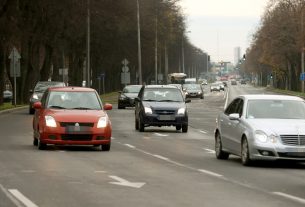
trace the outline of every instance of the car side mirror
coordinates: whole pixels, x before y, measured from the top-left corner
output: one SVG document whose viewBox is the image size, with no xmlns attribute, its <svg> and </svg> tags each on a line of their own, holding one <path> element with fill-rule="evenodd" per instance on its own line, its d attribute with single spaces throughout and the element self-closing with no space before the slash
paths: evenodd
<svg viewBox="0 0 305 207">
<path fill-rule="evenodd" d="M 33 92 L 33 90 L 29 90 L 29 93 L 32 94 Z"/>
<path fill-rule="evenodd" d="M 112 110 L 112 104 L 107 103 L 105 104 L 104 105 L 104 110 Z"/>
<path fill-rule="evenodd" d="M 186 98 L 185 103 L 190 103 L 191 101 L 191 99 L 187 99 Z"/>
<path fill-rule="evenodd" d="M 232 120 L 239 120 L 240 118 L 239 114 L 237 113 L 232 113 L 234 114 L 229 114 L 229 119 Z"/>
<path fill-rule="evenodd" d="M 139 97 L 135 97 L 134 101 L 135 99 L 135 102 L 139 102 L 140 100 L 140 98 Z"/>
<path fill-rule="evenodd" d="M 42 105 L 40 101 L 37 101 L 39 102 L 35 102 L 33 105 L 33 108 L 36 109 L 41 109 L 42 107 Z"/>
<path fill-rule="evenodd" d="M 118 91 L 119 94 L 123 93 L 121 92 L 123 91 Z"/>
</svg>

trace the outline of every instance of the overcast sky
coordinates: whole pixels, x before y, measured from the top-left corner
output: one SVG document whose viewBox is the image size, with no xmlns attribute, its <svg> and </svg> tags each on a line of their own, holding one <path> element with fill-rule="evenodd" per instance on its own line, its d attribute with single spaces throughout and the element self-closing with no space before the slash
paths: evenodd
<svg viewBox="0 0 305 207">
<path fill-rule="evenodd" d="M 240 46 L 242 55 L 251 42 L 251 36 L 256 30 L 259 25 L 261 17 L 269 0 L 181 0 L 181 5 L 185 14 L 188 16 L 187 25 L 188 23 L 188 31 L 190 31 L 187 35 L 192 43 L 196 46 L 209 53 L 211 56 L 212 61 L 229 61 L 233 62 L 234 58 L 233 52 L 234 47 Z"/>
</svg>

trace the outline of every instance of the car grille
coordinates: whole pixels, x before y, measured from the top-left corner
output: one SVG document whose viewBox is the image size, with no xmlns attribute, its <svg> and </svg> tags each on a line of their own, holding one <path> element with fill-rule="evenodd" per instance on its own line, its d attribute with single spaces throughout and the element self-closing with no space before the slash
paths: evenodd
<svg viewBox="0 0 305 207">
<path fill-rule="evenodd" d="M 63 134 L 65 135 L 61 135 L 61 139 L 63 140 L 76 141 L 91 141 L 92 139 L 92 135 L 88 134 Z"/>
<path fill-rule="evenodd" d="M 155 113 L 159 115 L 171 115 L 175 114 L 175 110 L 155 110 Z"/>
<path fill-rule="evenodd" d="M 60 122 L 60 126 L 63 127 L 75 126 L 76 123 L 80 124 L 78 125 L 80 126 L 93 127 L 94 125 L 94 123 L 85 123 L 71 122 Z"/>
<path fill-rule="evenodd" d="M 297 146 L 305 146 L 305 135 L 280 135 L 281 140 L 284 145 Z"/>
</svg>

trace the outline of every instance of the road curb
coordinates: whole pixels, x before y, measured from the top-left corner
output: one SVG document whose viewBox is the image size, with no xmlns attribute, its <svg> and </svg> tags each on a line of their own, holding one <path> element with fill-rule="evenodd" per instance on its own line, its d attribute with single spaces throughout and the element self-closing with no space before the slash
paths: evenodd
<svg viewBox="0 0 305 207">
<path fill-rule="evenodd" d="M 22 107 L 18 107 L 10 109 L 2 110 L 0 111 L 0 115 L 14 112 L 20 110 L 28 108 L 28 106 L 20 106 Z"/>
</svg>

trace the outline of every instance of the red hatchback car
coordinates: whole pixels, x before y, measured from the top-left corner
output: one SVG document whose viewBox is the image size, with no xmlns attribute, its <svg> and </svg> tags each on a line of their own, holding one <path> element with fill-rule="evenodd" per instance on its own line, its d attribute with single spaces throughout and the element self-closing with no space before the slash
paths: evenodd
<svg viewBox="0 0 305 207">
<path fill-rule="evenodd" d="M 35 113 L 33 120 L 34 139 L 33 144 L 41 150 L 46 149 L 47 144 L 60 145 L 86 145 L 101 146 L 102 151 L 109 151 L 111 144 L 111 137 L 112 129 L 111 122 L 105 110 L 112 110 L 112 104 L 106 104 L 103 106 L 98 94 L 94 89 L 79 87 L 54 87 L 46 90 L 40 102 L 34 103 Z"/>
</svg>

